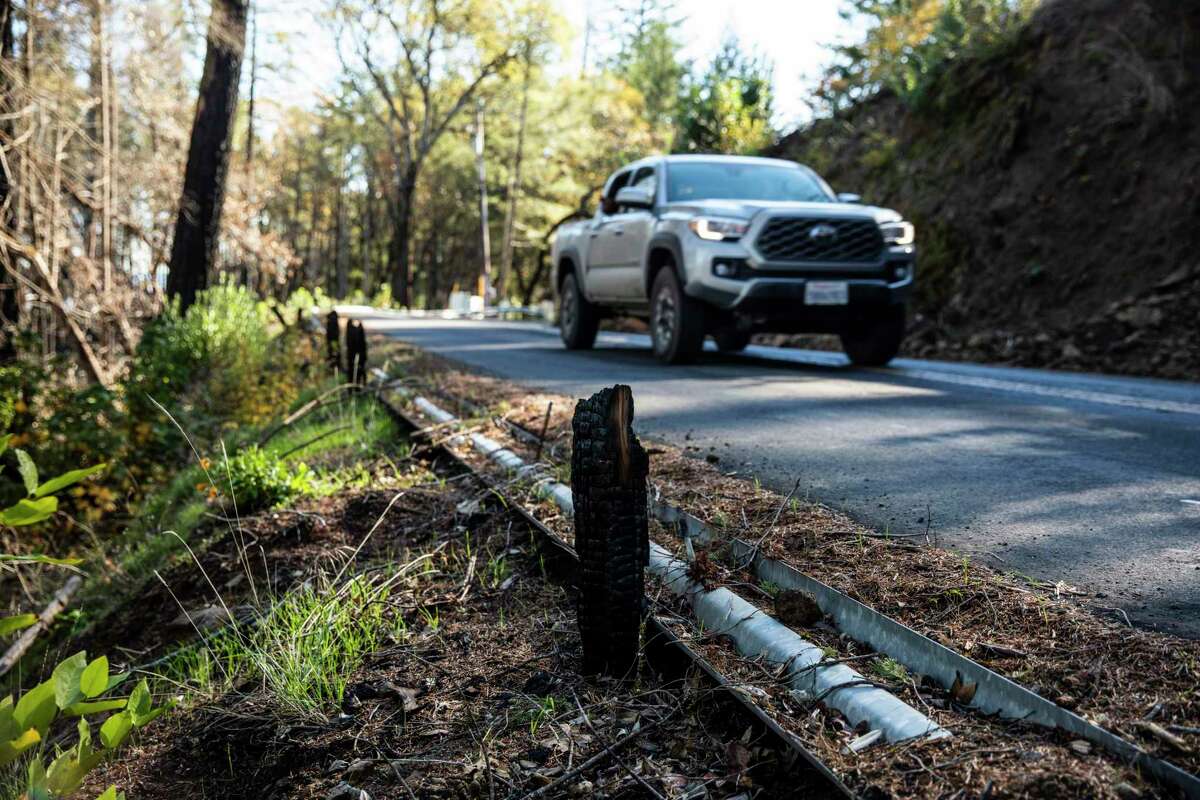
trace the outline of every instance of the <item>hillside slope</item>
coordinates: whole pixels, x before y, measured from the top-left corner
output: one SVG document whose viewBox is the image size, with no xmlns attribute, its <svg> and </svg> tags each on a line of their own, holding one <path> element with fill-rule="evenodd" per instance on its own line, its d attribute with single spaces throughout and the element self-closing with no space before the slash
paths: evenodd
<svg viewBox="0 0 1200 800">
<path fill-rule="evenodd" d="M 929 102 L 914 110 L 886 91 L 836 118 L 821 120 L 782 139 L 773 153 L 812 164 L 840 191 L 860 191 L 868 202 L 898 208 L 918 225 L 920 291 L 907 352 L 912 355 L 1195 379 L 1200 371 L 1200 3 L 1171 0 L 1049 0 L 1007 47 L 984 58 L 961 59 L 938 80 Z"/>
</svg>

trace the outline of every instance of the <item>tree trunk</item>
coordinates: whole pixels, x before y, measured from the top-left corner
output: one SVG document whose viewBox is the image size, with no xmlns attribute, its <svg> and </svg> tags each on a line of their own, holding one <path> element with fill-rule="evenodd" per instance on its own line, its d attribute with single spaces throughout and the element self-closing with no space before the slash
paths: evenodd
<svg viewBox="0 0 1200 800">
<path fill-rule="evenodd" d="M 409 286 L 410 257 L 409 238 L 411 224 L 412 202 L 415 191 L 417 175 L 415 168 L 409 168 L 402 175 L 399 181 L 396 201 L 393 207 L 393 230 L 389 250 L 392 297 L 394 302 L 402 307 L 408 307 L 410 303 Z"/>
<path fill-rule="evenodd" d="M 16 358 L 15 335 L 19 327 L 20 306 L 19 299 L 19 285 L 15 276 L 17 265 L 11 253 L 6 251 L 2 256 L 12 274 L 0 269 L 0 365 Z M 14 137 L 14 121 L 8 116 L 13 106 L 12 99 L 13 91 L 10 64 L 13 52 L 13 14 L 11 0 L 0 0 L 0 116 L 0 130 L 5 142 L 12 142 Z M 13 157 L 10 150 L 9 158 L 0 161 L 0 231 L 11 234 L 12 222 L 8 201 L 14 189 L 10 173 Z"/>
<path fill-rule="evenodd" d="M 505 299 L 510 292 L 509 285 L 513 268 L 514 254 L 514 232 L 522 164 L 532 66 L 531 54 L 527 50 L 525 57 L 525 66 L 522 87 L 522 99 L 519 115 L 517 137 L 507 191 L 507 204 L 504 225 L 500 272 L 497 284 L 497 299 Z"/>
<path fill-rule="evenodd" d="M 475 155 L 480 198 L 480 219 L 481 267 L 479 291 L 485 307 L 492 301 L 490 230 L 488 213 L 489 209 L 486 176 L 484 115 L 482 101 L 477 105 L 475 139 Z"/>
<path fill-rule="evenodd" d="M 246 0 L 214 0 L 208 34 L 206 58 L 192 130 L 182 196 L 175 229 L 167 286 L 168 297 L 179 298 L 181 311 L 194 304 L 197 292 L 205 288 L 216 256 L 233 120 L 236 107 L 242 55 L 246 31 Z"/>
</svg>

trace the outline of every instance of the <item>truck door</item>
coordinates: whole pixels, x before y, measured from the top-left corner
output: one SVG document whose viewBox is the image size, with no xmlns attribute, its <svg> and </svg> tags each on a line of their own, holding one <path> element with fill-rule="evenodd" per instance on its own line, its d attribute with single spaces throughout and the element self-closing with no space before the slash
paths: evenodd
<svg viewBox="0 0 1200 800">
<path fill-rule="evenodd" d="M 646 302 L 643 278 L 643 260 L 652 234 L 655 217 L 653 209 L 637 208 L 621 208 L 616 216 L 619 220 L 619 233 L 614 231 L 613 243 L 615 264 L 612 274 L 614 299 L 630 302 Z M 657 178 L 655 167 L 645 166 L 638 169 L 629 185 L 650 189 L 651 196 L 656 196 Z"/>
<path fill-rule="evenodd" d="M 601 200 L 599 210 L 588 226 L 588 236 L 585 285 L 590 298 L 598 300 L 610 300 L 617 296 L 617 272 L 621 265 L 624 230 L 624 216 L 615 201 L 615 194 L 628 183 L 633 174 L 633 170 L 626 170 L 613 178 Z"/>
</svg>

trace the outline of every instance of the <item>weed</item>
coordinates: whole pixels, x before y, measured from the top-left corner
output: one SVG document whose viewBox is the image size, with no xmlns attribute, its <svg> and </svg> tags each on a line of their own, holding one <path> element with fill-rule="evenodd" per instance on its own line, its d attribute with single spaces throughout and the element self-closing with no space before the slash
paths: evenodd
<svg viewBox="0 0 1200 800">
<path fill-rule="evenodd" d="M 909 679 L 909 675 L 905 667 L 900 663 L 889 657 L 884 657 L 874 661 L 873 668 L 877 675 L 888 680 L 902 683 L 906 683 Z"/>
<path fill-rule="evenodd" d="M 439 611 L 436 607 L 431 611 L 426 607 L 421 607 L 419 611 L 429 630 L 435 633 L 438 631 L 440 624 L 440 615 Z"/>
<path fill-rule="evenodd" d="M 781 587 L 777 584 L 768 580 L 761 580 L 758 587 L 766 594 L 771 597 L 774 597 L 781 591 Z"/>
<path fill-rule="evenodd" d="M 239 513 L 246 513 L 272 507 L 296 497 L 314 493 L 316 486 L 316 477 L 302 461 L 290 467 L 276 456 L 255 446 L 250 446 L 226 461 L 226 473 L 227 487 L 222 487 L 233 498 Z"/>
</svg>

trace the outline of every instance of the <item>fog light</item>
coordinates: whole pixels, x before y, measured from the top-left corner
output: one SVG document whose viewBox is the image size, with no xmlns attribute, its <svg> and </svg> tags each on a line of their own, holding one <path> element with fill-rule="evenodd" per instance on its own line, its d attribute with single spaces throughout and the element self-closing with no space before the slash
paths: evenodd
<svg viewBox="0 0 1200 800">
<path fill-rule="evenodd" d="M 894 279 L 896 282 L 905 280 L 909 277 L 910 273 L 909 267 L 905 265 L 898 265 L 893 268 Z"/>
<path fill-rule="evenodd" d="M 712 266 L 713 274 L 717 277 L 727 279 L 740 279 L 744 278 L 745 261 L 743 259 L 727 258 L 713 259 Z"/>
</svg>

